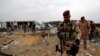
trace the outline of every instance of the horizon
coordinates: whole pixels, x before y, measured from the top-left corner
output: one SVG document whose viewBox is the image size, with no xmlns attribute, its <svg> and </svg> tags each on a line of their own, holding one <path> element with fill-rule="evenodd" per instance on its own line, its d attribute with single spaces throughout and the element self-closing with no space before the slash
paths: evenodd
<svg viewBox="0 0 100 56">
<path fill-rule="evenodd" d="M 20 20 L 27 20 L 25 21 L 29 20 L 33 20 L 41 22 L 44 21 L 44 22 L 51 21 L 58 21 L 58 20 L 62 21 L 63 20 L 63 16 L 62 15 L 63 11 L 68 10 L 70 10 L 71 14 L 71 20 L 79 20 L 81 16 L 85 16 L 86 20 L 91 20 L 97 23 L 100 23 L 100 19 L 98 18 L 100 18 L 99 14 L 100 16 L 100 10 L 99 12 L 100 8 L 100 3 L 99 3 L 100 1 L 98 0 L 91 0 L 93 1 L 89 0 L 82 0 L 84 1 L 80 0 L 74 0 L 76 1 L 70 0 L 64 0 L 60 1 L 60 0 L 59 1 L 57 0 L 53 1 L 55 0 L 41 0 L 43 1 L 39 0 L 8 0 L 10 1 L 6 0 L 0 0 L 0 21 L 5 21 L 9 20 L 13 21 Z"/>
</svg>

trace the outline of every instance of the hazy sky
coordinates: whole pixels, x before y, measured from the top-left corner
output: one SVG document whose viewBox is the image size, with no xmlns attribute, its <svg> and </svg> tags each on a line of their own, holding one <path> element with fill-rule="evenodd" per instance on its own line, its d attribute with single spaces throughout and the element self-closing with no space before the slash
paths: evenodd
<svg viewBox="0 0 100 56">
<path fill-rule="evenodd" d="M 71 12 L 71 19 L 80 19 L 81 16 L 85 16 L 86 18 L 86 19 L 90 20 L 94 20 L 96 22 L 100 22 L 100 0 L 0 0 L 0 21 L 11 20 L 29 20 L 44 21 L 50 21 L 59 20 L 63 20 L 62 14 L 64 10 L 65 10 L 69 9 Z"/>
</svg>

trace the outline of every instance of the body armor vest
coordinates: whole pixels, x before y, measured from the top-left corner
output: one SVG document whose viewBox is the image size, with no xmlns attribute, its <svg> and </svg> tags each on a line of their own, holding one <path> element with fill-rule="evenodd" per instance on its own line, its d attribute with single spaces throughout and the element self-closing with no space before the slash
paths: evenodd
<svg viewBox="0 0 100 56">
<path fill-rule="evenodd" d="M 64 23 L 64 22 L 60 24 L 60 27 L 59 32 L 60 36 L 59 36 L 61 40 L 65 40 L 66 41 L 70 40 L 74 40 L 76 36 L 75 27 L 72 26 L 72 22 Z"/>
</svg>

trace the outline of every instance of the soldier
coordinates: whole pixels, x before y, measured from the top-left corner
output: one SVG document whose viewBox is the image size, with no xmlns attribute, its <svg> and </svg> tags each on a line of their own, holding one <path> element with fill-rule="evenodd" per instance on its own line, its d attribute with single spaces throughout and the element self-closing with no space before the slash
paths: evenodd
<svg viewBox="0 0 100 56">
<path fill-rule="evenodd" d="M 36 26 L 35 22 L 32 22 L 32 28 L 31 26 L 32 30 L 32 34 L 34 32 L 35 33 L 36 32 L 35 28 Z"/>
<path fill-rule="evenodd" d="M 91 30 L 90 24 L 87 20 L 86 21 L 84 16 L 82 16 L 79 23 L 79 27 L 81 31 L 81 38 L 83 41 L 84 50 L 85 49 L 87 49 L 87 40 L 89 39 L 89 35 Z"/>
<path fill-rule="evenodd" d="M 59 50 L 57 51 L 61 52 L 61 56 L 62 56 L 64 51 L 66 51 L 66 53 L 68 56 L 73 55 L 71 56 L 76 56 L 77 52 L 78 53 L 80 41 L 80 37 L 81 33 L 79 28 L 77 24 L 76 23 L 76 22 L 71 21 L 70 18 L 71 17 L 70 12 L 71 11 L 67 10 L 66 11 L 65 10 L 63 14 L 64 20 L 64 21 L 59 24 L 58 27 L 58 33 L 57 34 L 60 41 L 60 49 L 56 44 L 56 51 Z"/>
<path fill-rule="evenodd" d="M 23 28 L 24 32 L 27 32 L 28 28 L 28 22 L 23 22 Z"/>
<path fill-rule="evenodd" d="M 93 39 L 94 36 L 96 32 L 96 26 L 93 21 L 90 21 L 91 30 L 89 36 L 89 40 Z"/>
</svg>

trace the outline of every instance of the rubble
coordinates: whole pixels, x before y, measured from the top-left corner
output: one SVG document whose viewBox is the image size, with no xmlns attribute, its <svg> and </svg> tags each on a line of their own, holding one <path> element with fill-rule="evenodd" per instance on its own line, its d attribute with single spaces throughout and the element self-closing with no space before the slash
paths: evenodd
<svg viewBox="0 0 100 56">
<path fill-rule="evenodd" d="M 17 40 L 15 40 L 10 43 L 15 46 L 22 44 L 21 43 L 21 42 Z"/>
<path fill-rule="evenodd" d="M 59 56 L 60 54 L 61 53 L 56 53 L 55 50 L 55 45 L 59 42 L 56 35 L 49 35 L 49 37 L 50 37 L 48 41 L 49 43 L 49 44 L 47 47 L 44 43 L 43 45 L 43 37 L 42 39 L 38 33 L 39 36 L 35 35 L 36 34 L 32 35 L 27 34 L 25 38 L 23 35 L 16 32 L 16 33 L 13 34 L 13 37 L 11 34 L 8 38 L 3 38 L 2 40 L 4 41 L 3 46 L 1 44 L 0 48 L 1 46 L 1 50 L 0 51 L 1 51 L 5 54 L 6 52 L 7 55 L 10 54 L 14 56 L 57 56 L 55 55 Z M 90 42 L 87 52 L 84 51 L 82 46 L 83 44 L 82 42 L 81 45 L 79 53 L 78 52 L 77 56 L 95 56 L 95 51 L 99 52 L 98 51 L 100 50 L 96 49 L 95 49 L 98 45 L 98 49 L 100 45 L 100 42 L 93 43 L 95 42 L 93 41 L 94 42 Z M 64 55 L 66 56 L 66 52 Z M 4 40 L 6 39 L 6 41 Z"/>
<path fill-rule="evenodd" d="M 14 56 L 12 55 L 11 55 L 0 52 L 0 56 Z"/>
<path fill-rule="evenodd" d="M 88 53 L 84 54 L 87 56 L 94 56 L 92 54 Z"/>
<path fill-rule="evenodd" d="M 4 35 L 5 35 L 8 33 L 6 32 L 1 33 Z"/>
<path fill-rule="evenodd" d="M 0 37 L 3 38 L 7 38 L 7 32 L 4 32 L 0 34 Z"/>
<path fill-rule="evenodd" d="M 2 46 L 1 50 L 7 49 L 9 46 L 7 45 L 3 46 Z"/>
<path fill-rule="evenodd" d="M 17 46 L 21 44 L 21 42 L 17 40 L 12 40 L 2 45 L 1 48 L 2 50 L 7 49 L 10 45 Z"/>
</svg>

